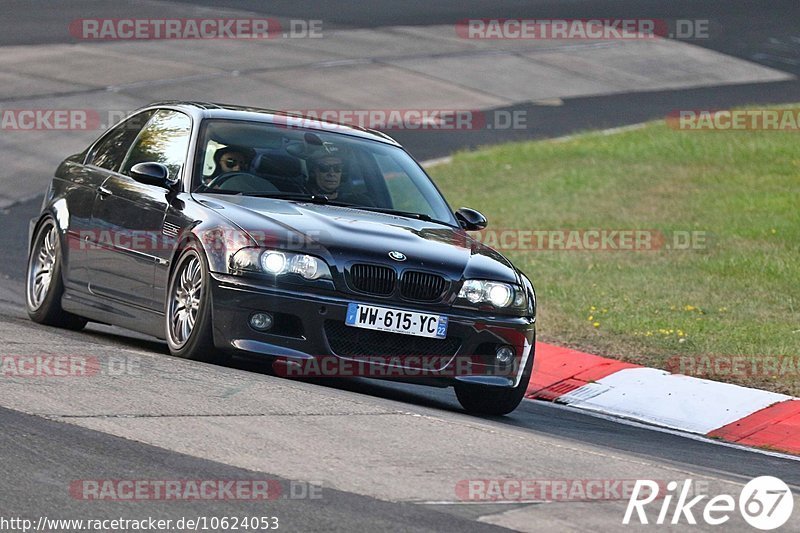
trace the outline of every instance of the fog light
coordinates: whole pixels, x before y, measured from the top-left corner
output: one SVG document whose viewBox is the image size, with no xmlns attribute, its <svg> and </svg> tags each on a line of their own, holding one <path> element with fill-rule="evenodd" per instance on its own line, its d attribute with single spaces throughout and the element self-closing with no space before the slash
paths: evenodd
<svg viewBox="0 0 800 533">
<path fill-rule="evenodd" d="M 513 361 L 515 354 L 513 347 L 506 345 L 501 345 L 496 351 L 496 364 L 499 366 L 504 366 L 509 365 Z"/>
<path fill-rule="evenodd" d="M 271 314 L 263 312 L 259 312 L 252 314 L 249 321 L 252 328 L 260 331 L 264 331 L 268 330 L 272 327 L 273 323 L 273 318 Z"/>
</svg>

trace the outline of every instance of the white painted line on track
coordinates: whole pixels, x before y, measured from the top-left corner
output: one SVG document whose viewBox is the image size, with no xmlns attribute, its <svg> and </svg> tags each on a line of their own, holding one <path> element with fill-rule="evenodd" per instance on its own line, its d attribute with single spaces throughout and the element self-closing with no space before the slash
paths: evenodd
<svg viewBox="0 0 800 533">
<path fill-rule="evenodd" d="M 712 439 L 705 436 L 656 425 L 633 420 L 616 415 L 611 415 L 596 411 L 592 411 L 569 405 L 564 405 L 542 400 L 534 400 L 526 398 L 525 401 L 530 402 L 534 402 L 539 405 L 557 409 L 564 410 L 601 419 L 612 422 L 648 430 L 664 433 L 700 442 L 721 446 L 772 457 L 800 462 L 800 457 L 773 451 L 736 444 L 716 439 Z"/>
</svg>

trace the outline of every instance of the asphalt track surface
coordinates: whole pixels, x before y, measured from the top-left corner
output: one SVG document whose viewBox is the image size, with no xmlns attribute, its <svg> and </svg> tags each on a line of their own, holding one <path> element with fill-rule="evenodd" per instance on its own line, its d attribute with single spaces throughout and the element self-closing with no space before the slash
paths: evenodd
<svg viewBox="0 0 800 533">
<path fill-rule="evenodd" d="M 279 499 L 266 505 L 250 502 L 88 502 L 70 497 L 67 486 L 76 479 L 243 479 L 266 476 L 290 484 L 279 464 L 252 469 L 236 466 L 241 461 L 209 460 L 192 451 L 183 434 L 174 434 L 175 446 L 148 443 L 158 439 L 128 434 L 122 437 L 87 428 L 95 423 L 59 410 L 34 416 L 22 412 L 37 412 L 38 384 L 32 384 L 19 402 L 0 403 L 0 517 L 45 515 L 62 518 L 222 516 L 227 515 L 280 516 L 283 530 L 481 531 L 499 528 L 476 519 L 503 513 L 521 513 L 508 527 L 579 527 L 613 531 L 621 520 L 620 506 L 570 504 L 562 514 L 545 505 L 444 505 L 372 497 L 367 490 L 325 488 L 323 499 Z M 532 443 L 525 456 L 505 457 L 502 450 L 485 450 L 487 462 L 499 462 L 497 476 L 567 477 L 576 458 L 586 461 L 584 480 L 608 475 L 603 463 L 619 461 L 640 473 L 672 471 L 676 479 L 701 477 L 736 487 L 759 475 L 778 475 L 798 493 L 800 489 L 800 462 L 595 417 L 545 403 L 526 402 L 510 416 L 496 419 L 469 418 L 460 410 L 452 391 L 361 380 L 297 384 L 305 394 L 323 396 L 335 405 L 353 402 L 371 409 L 409 412 L 447 427 L 466 427 Z M 319 18 L 343 27 L 446 24 L 466 17 L 595 17 L 706 18 L 725 30 L 712 40 L 695 44 L 800 75 L 800 45 L 793 38 L 800 15 L 798 2 L 492 2 L 445 2 L 300 3 L 285 1 L 262 3 L 211 1 L 193 2 L 295 18 Z M 554 108 L 526 103 L 530 127 L 526 131 L 412 134 L 393 134 L 420 159 L 447 155 L 454 150 L 510 140 L 557 136 L 585 129 L 619 126 L 659 117 L 676 108 L 724 107 L 757 102 L 781 103 L 800 100 L 800 85 L 790 82 L 569 99 Z M 25 259 L 27 221 L 38 211 L 38 199 L 15 205 L 0 214 L 0 249 L 4 250 L 0 270 L 0 323 L 5 324 L 3 341 L 13 354 L 43 346 L 58 346 L 65 353 L 87 353 L 98 348 L 109 353 L 143 353 L 171 372 L 149 377 L 162 387 L 173 387 L 182 369 L 280 387 L 285 381 L 271 375 L 263 361 L 236 358 L 228 368 L 173 361 L 164 344 L 114 328 L 94 326 L 82 334 L 56 331 L 27 322 L 20 299 Z M 0 23 L 0 45 L 70 42 L 62 23 L 64 18 L 127 16 L 181 12 L 178 3 L 20 2 L 4 1 L 4 15 Z M 410 460 L 424 464 L 426 459 L 414 456 L 414 446 L 465 446 L 469 443 L 445 442 L 432 433 L 428 442 L 405 442 Z M 344 414 L 339 423 L 353 426 L 353 446 L 375 437 L 369 422 L 355 424 Z M 349 486 L 336 478 L 347 475 L 347 466 L 331 461 L 332 486 Z M 300 447 L 309 457 L 332 442 L 306 442 Z M 286 416 L 286 427 L 304 420 Z M 796 517 L 786 530 L 800 530 Z M 96 415 L 101 425 L 113 415 Z M 282 428 L 275 425 L 276 437 L 280 441 Z M 465 479 L 472 465 L 463 465 Z M 398 471 L 398 485 L 406 478 Z M 187 405 L 200 399 L 186 397 Z M 42 399 L 49 391 L 42 385 Z"/>
<path fill-rule="evenodd" d="M 482 0 L 436 2 L 377 0 L 369 2 L 296 2 L 289 0 L 254 2 L 243 0 L 200 0 L 182 3 L 222 9 L 231 9 L 284 19 L 320 19 L 330 28 L 374 28 L 391 25 L 420 25 L 453 24 L 466 18 L 633 18 L 709 20 L 709 38 L 691 39 L 686 42 L 800 76 L 800 3 L 792 0 L 761 2 L 752 0 L 708 1 L 683 0 L 666 2 L 659 0 L 550 0 L 546 1 L 504 0 L 489 2 Z M 522 130 L 434 131 L 391 131 L 392 135 L 421 160 L 447 155 L 457 150 L 504 142 L 557 136 L 584 130 L 614 127 L 663 117 L 676 109 L 725 108 L 729 106 L 762 103 L 776 104 L 800 101 L 800 80 L 779 83 L 736 85 L 673 91 L 659 91 L 566 99 L 558 106 L 523 104 L 499 109 L 504 111 L 525 110 L 528 128 Z M 73 0 L 62 2 L 6 0 L 0 26 L 0 46 L 32 44 L 75 43 L 63 21 L 90 17 L 105 18 L 181 16 L 181 2 L 134 2 L 130 0 L 111 3 L 95 0 Z"/>
</svg>

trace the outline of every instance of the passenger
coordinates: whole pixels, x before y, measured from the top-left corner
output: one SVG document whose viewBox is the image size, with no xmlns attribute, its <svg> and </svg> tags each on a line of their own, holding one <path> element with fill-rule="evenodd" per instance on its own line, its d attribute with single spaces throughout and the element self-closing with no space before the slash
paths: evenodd
<svg viewBox="0 0 800 533">
<path fill-rule="evenodd" d="M 230 146 L 218 149 L 214 155 L 215 169 L 211 176 L 204 178 L 204 184 L 208 184 L 220 175 L 232 172 L 247 172 L 253 158 L 252 150 L 234 146 Z"/>
</svg>

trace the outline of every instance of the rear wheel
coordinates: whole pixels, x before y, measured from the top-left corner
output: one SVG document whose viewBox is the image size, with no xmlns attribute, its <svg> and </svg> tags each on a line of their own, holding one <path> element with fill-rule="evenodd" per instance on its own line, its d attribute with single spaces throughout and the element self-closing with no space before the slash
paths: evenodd
<svg viewBox="0 0 800 533">
<path fill-rule="evenodd" d="M 64 291 L 63 280 L 61 274 L 62 260 L 60 240 L 57 227 L 52 219 L 47 218 L 40 225 L 35 236 L 28 260 L 26 280 L 26 306 L 29 317 L 35 322 L 48 325 L 75 330 L 80 330 L 87 324 L 87 320 L 83 318 L 64 311 L 61 306 L 61 301 Z"/>
<path fill-rule="evenodd" d="M 481 385 L 459 382 L 454 385 L 456 395 L 459 402 L 466 411 L 474 414 L 502 416 L 512 412 L 521 402 L 527 389 L 531 376 L 534 356 L 533 347 L 532 348 L 519 383 L 515 388 L 503 388 L 485 385 Z"/>
<path fill-rule="evenodd" d="M 204 254 L 193 245 L 189 245 L 180 255 L 170 278 L 165 311 L 166 318 L 165 331 L 170 352 L 175 356 L 205 362 L 217 361 L 219 356 L 213 342 L 211 311 L 210 277 Z"/>
</svg>

